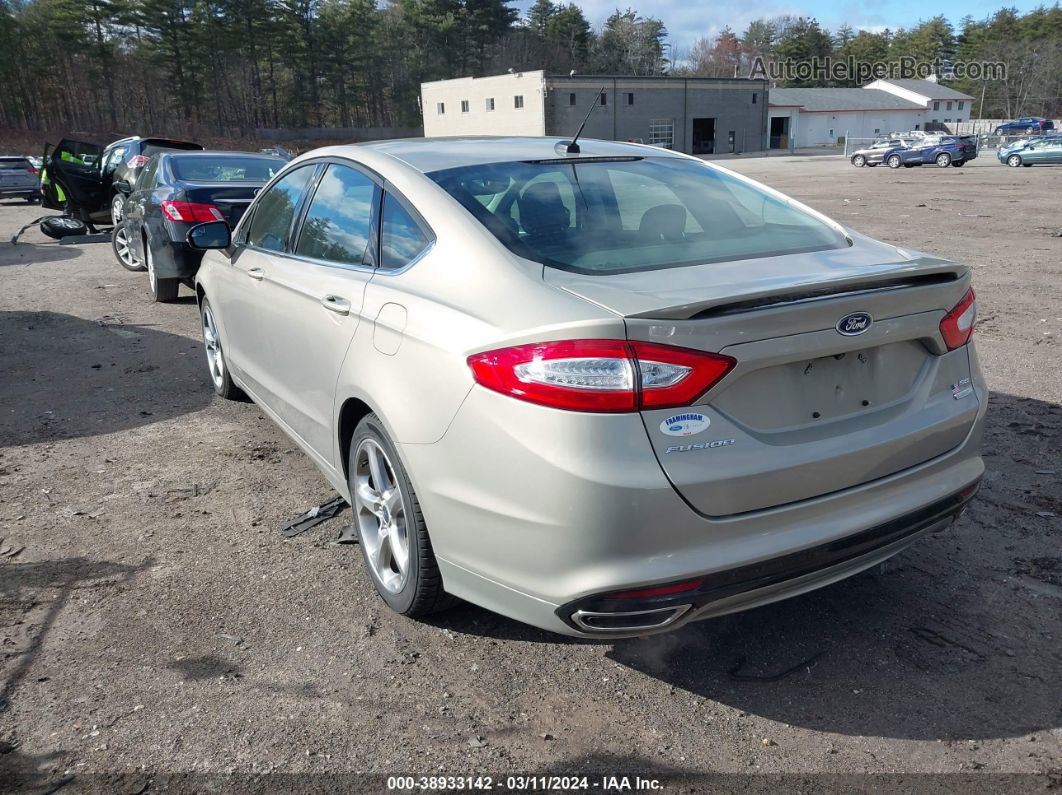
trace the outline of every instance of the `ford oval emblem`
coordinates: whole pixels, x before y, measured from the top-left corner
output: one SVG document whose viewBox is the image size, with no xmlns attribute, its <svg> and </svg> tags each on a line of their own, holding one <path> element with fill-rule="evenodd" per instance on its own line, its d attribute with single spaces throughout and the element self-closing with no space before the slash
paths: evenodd
<svg viewBox="0 0 1062 795">
<path fill-rule="evenodd" d="M 836 323 L 836 330 L 841 334 L 845 336 L 857 336 L 867 331 L 870 327 L 873 321 L 872 316 L 866 312 L 854 312 L 843 317 Z"/>
</svg>

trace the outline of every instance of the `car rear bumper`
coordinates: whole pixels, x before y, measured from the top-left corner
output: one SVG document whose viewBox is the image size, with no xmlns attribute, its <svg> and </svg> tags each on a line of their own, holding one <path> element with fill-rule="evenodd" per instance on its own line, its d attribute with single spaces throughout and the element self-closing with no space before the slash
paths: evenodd
<svg viewBox="0 0 1062 795">
<path fill-rule="evenodd" d="M 167 234 L 165 239 L 152 245 L 152 252 L 155 258 L 153 262 L 157 278 L 171 278 L 190 279 L 197 273 L 204 253 L 191 248 L 185 241 L 187 232 L 194 224 L 167 222 L 165 224 Z"/>
<path fill-rule="evenodd" d="M 36 186 L 22 186 L 18 187 L 12 186 L 4 186 L 0 188 L 0 198 L 40 196 L 40 189 Z"/>
<path fill-rule="evenodd" d="M 618 637 L 662 631 L 691 621 L 780 599 L 841 579 L 895 554 L 922 534 L 945 526 L 963 506 L 946 502 L 979 480 L 984 470 L 980 449 L 987 396 L 975 362 L 971 361 L 979 410 L 963 442 L 950 452 L 887 477 L 792 504 L 726 517 L 707 517 L 694 512 L 666 479 L 638 415 L 592 415 L 546 409 L 474 387 L 443 438 L 432 445 L 399 445 L 426 518 L 447 591 L 515 619 L 562 634 L 589 637 Z M 571 617 L 609 592 L 643 589 L 703 577 L 705 591 L 677 603 L 690 606 L 668 623 L 637 631 L 593 629 Z"/>
</svg>

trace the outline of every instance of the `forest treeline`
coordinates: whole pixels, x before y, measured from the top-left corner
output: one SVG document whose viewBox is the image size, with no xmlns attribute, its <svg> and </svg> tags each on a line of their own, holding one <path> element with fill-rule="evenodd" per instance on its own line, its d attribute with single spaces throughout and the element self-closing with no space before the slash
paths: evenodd
<svg viewBox="0 0 1062 795">
<path fill-rule="evenodd" d="M 245 135 L 260 127 L 371 127 L 420 125 L 419 88 L 421 81 L 543 68 L 551 72 L 746 77 L 755 59 L 796 61 L 835 56 L 868 63 L 889 62 L 908 55 L 925 62 L 989 61 L 1007 66 L 1006 79 L 952 84 L 984 101 L 981 116 L 1059 115 L 1062 110 L 1062 12 L 1057 4 L 1023 14 L 1004 8 L 985 20 L 964 19 L 956 29 L 943 15 L 897 31 L 827 30 L 812 18 L 789 17 L 755 20 L 742 31 L 726 29 L 683 50 L 672 46 L 663 21 L 632 9 L 618 10 L 595 29 L 577 4 L 537 0 L 522 18 L 508 0 L 85 0 L 0 0 L 0 126 L 17 129 L 134 130 Z M 787 85 L 845 85 L 840 81 L 814 77 Z M 703 17 L 706 30 L 715 22 L 709 8 Z"/>
</svg>

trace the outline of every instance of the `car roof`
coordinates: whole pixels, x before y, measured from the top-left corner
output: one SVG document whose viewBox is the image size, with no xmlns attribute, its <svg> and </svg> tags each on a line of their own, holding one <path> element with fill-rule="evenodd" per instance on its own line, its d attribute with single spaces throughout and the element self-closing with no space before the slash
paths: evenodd
<svg viewBox="0 0 1062 795">
<path fill-rule="evenodd" d="M 166 157 L 170 158 L 175 157 L 187 157 L 192 158 L 206 156 L 214 157 L 221 156 L 230 156 L 251 157 L 266 160 L 284 160 L 281 157 L 265 153 L 245 151 L 219 150 L 166 150 L 158 153 L 158 157 Z"/>
<path fill-rule="evenodd" d="M 318 156 L 327 153 L 357 157 L 358 150 L 369 149 L 389 155 L 424 173 L 465 166 L 502 162 L 544 160 L 577 160 L 575 156 L 565 154 L 562 148 L 558 153 L 558 143 L 569 142 L 571 138 L 543 137 L 465 136 L 389 140 L 327 148 L 313 153 Z M 580 157 L 667 157 L 682 158 L 686 156 L 662 148 L 636 144 L 579 138 Z"/>
</svg>

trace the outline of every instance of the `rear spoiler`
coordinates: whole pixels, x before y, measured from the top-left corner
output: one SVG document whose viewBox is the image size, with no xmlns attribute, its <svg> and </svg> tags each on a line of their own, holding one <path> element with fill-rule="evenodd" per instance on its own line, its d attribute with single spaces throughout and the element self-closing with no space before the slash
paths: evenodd
<svg viewBox="0 0 1062 795">
<path fill-rule="evenodd" d="M 723 303 L 697 311 L 688 319 L 701 319 L 742 313 L 769 307 L 809 302 L 827 299 L 900 289 L 952 283 L 960 279 L 963 274 L 950 270 L 937 273 L 921 274 L 904 277 L 865 281 L 854 284 L 837 284 L 806 291 L 794 291 Z"/>
</svg>

